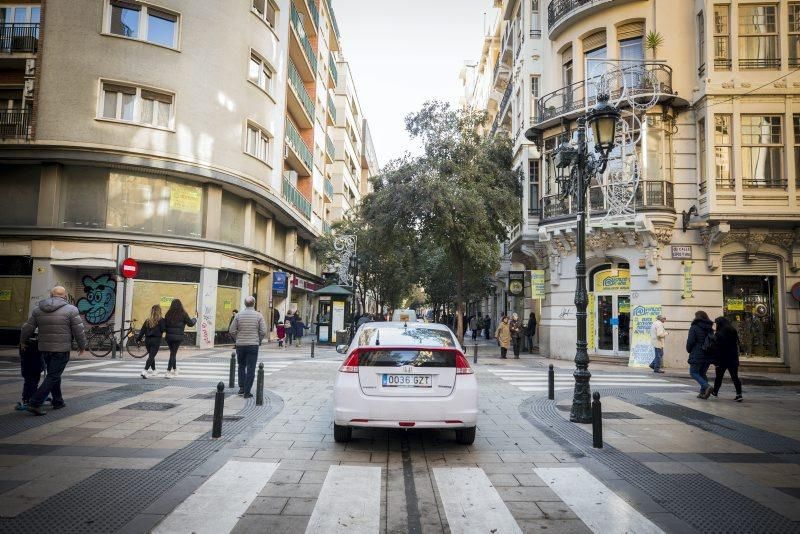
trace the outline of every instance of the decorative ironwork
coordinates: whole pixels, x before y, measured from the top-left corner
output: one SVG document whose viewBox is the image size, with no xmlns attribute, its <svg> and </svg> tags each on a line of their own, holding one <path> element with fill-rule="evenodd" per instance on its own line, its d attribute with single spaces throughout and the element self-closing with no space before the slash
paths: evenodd
<svg viewBox="0 0 800 534">
<path fill-rule="evenodd" d="M 0 139 L 18 139 L 25 140 L 29 139 L 30 133 L 30 119 L 31 115 L 28 110 L 2 110 L 0 113 Z"/>
<path fill-rule="evenodd" d="M 345 286 L 352 286 L 354 281 L 350 267 L 351 260 L 356 254 L 357 239 L 355 235 L 336 235 L 333 244 L 335 252 L 339 253 L 339 265 L 330 267 L 328 271 L 337 272 L 340 285 Z"/>
<path fill-rule="evenodd" d="M 552 0 L 548 6 L 548 29 L 551 30 L 560 21 L 573 12 L 588 5 L 605 3 L 611 0 Z"/>
<path fill-rule="evenodd" d="M 37 23 L 8 23 L 6 24 L 0 24 L 0 53 L 33 53 L 37 51 L 40 25 Z"/>
</svg>

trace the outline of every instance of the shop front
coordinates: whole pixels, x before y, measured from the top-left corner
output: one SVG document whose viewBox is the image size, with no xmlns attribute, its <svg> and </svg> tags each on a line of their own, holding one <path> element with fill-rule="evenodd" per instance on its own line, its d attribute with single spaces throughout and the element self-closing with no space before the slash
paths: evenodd
<svg viewBox="0 0 800 534">
<path fill-rule="evenodd" d="M 233 342 L 228 330 L 235 313 L 238 312 L 239 304 L 242 300 L 242 291 L 243 273 L 227 270 L 218 270 L 215 315 L 215 344 L 229 342 Z"/>
<path fill-rule="evenodd" d="M 311 325 L 316 316 L 314 307 L 315 303 L 313 292 L 320 288 L 319 284 L 304 279 L 294 274 L 291 279 L 292 288 L 291 291 L 291 301 L 290 310 L 298 314 L 302 319 L 306 325 Z"/>
<path fill-rule="evenodd" d="M 136 320 L 136 327 L 139 328 L 149 315 L 151 307 L 156 304 L 161 306 L 163 315 L 167 312 L 173 300 L 179 298 L 187 314 L 191 317 L 197 317 L 198 295 L 201 271 L 200 267 L 147 263 L 139 263 L 139 275 L 133 282 L 133 295 L 130 319 Z M 186 327 L 185 337 L 188 344 L 195 344 L 197 340 L 197 327 Z"/>
<path fill-rule="evenodd" d="M 590 294 L 588 315 L 589 321 L 589 349 L 596 354 L 605 356 L 628 357 L 630 349 L 630 315 L 631 309 L 630 272 L 627 264 L 611 265 L 607 264 L 596 268 L 591 272 L 590 281 Z"/>
<path fill-rule="evenodd" d="M 19 334 L 22 324 L 27 320 L 29 313 L 29 297 L 31 289 L 32 259 L 28 257 L 20 256 L 2 256 L 0 260 L 0 345 L 15 345 L 19 343 Z"/>
</svg>

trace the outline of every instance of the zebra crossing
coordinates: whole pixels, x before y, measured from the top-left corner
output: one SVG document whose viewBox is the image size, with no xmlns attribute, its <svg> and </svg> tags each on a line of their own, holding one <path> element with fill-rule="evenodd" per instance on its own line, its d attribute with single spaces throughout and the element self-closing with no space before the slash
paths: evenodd
<svg viewBox="0 0 800 534">
<path fill-rule="evenodd" d="M 74 366 L 68 366 L 64 376 L 102 378 L 140 378 L 144 367 L 144 359 L 137 361 L 126 360 L 115 362 L 103 362 L 99 364 L 106 366 L 88 369 L 80 364 Z M 176 379 L 189 380 L 228 380 L 230 369 L 230 363 L 221 361 L 195 360 L 178 360 Z M 264 363 L 264 375 L 268 376 L 289 366 L 294 361 L 288 360 L 277 360 L 259 359 L 259 363 Z M 164 359 L 157 360 L 157 375 L 149 377 L 157 379 L 164 378 L 167 363 Z"/>
<path fill-rule="evenodd" d="M 629 387 L 662 388 L 685 388 L 689 386 L 672 382 L 662 378 L 643 374 L 623 373 L 598 374 L 592 374 L 591 383 L 592 387 Z M 547 369 L 503 368 L 501 369 L 488 369 L 490 373 L 516 387 L 524 392 L 543 393 L 548 392 L 548 373 Z M 558 369 L 554 374 L 554 390 L 569 390 L 573 389 L 575 382 L 572 371 Z"/>
<path fill-rule="evenodd" d="M 260 462 L 231 459 L 161 521 L 152 531 L 158 534 L 197 533 L 225 533 L 233 531 L 254 500 L 260 495 L 280 466 L 280 462 Z M 387 474 L 382 466 L 332 465 L 328 470 L 305 528 L 306 534 L 323 532 L 355 534 L 380 532 L 382 480 Z M 490 531 L 499 534 L 518 534 L 523 530 L 484 470 L 478 467 L 439 467 L 433 469 L 432 481 L 436 486 L 441 520 L 448 524 L 450 532 L 483 534 Z M 663 531 L 581 466 L 559 468 L 531 469 L 584 523 L 592 532 L 601 533 L 620 531 L 619 525 L 626 525 L 626 532 L 656 534 Z M 270 519 L 281 516 L 257 515 L 263 532 L 271 531 Z"/>
</svg>

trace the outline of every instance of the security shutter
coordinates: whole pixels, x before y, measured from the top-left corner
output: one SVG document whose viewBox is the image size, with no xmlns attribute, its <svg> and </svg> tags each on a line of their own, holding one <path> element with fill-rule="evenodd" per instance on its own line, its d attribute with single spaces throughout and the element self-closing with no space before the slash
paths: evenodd
<svg viewBox="0 0 800 534">
<path fill-rule="evenodd" d="M 583 41 L 583 46 L 585 53 L 602 47 L 606 45 L 606 31 L 602 30 L 586 37 Z"/>
<path fill-rule="evenodd" d="M 620 41 L 644 36 L 645 32 L 645 26 L 644 21 L 637 21 L 620 25 L 617 30 L 618 39 Z"/>
<path fill-rule="evenodd" d="M 722 258 L 722 266 L 723 274 L 742 274 L 765 275 L 778 275 L 778 261 L 774 256 L 760 255 L 753 256 L 749 262 L 745 253 L 735 253 L 726 255 Z"/>
<path fill-rule="evenodd" d="M 570 46 L 564 50 L 561 54 L 562 60 L 562 64 L 565 64 L 573 60 L 573 51 L 571 46 Z"/>
</svg>

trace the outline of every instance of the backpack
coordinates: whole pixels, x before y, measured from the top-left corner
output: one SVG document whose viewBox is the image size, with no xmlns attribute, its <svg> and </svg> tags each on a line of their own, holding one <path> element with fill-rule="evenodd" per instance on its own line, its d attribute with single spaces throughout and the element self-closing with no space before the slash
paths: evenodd
<svg viewBox="0 0 800 534">
<path fill-rule="evenodd" d="M 713 357 L 715 354 L 715 343 L 716 339 L 715 334 L 712 332 L 706 336 L 701 345 L 701 348 L 704 354 L 708 357 Z"/>
</svg>

